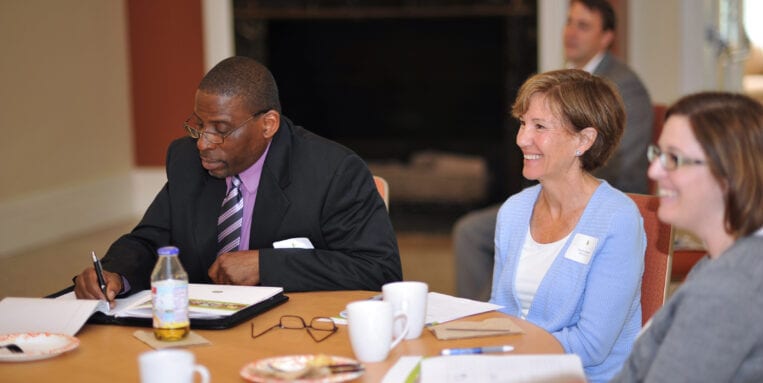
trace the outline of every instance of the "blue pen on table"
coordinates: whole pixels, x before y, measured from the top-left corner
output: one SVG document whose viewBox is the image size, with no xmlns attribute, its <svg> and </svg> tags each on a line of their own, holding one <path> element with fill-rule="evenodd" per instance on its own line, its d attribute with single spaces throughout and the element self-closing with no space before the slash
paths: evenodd
<svg viewBox="0 0 763 383">
<path fill-rule="evenodd" d="M 107 300 L 108 300 L 108 296 L 106 292 L 106 283 L 104 278 L 103 273 L 102 267 L 100 261 L 96 256 L 94 251 L 91 251 L 92 260 L 93 262 L 97 277 L 100 288 Z"/>
<path fill-rule="evenodd" d="M 465 348 L 443 349 L 440 354 L 446 356 L 451 355 L 462 355 L 475 354 L 492 353 L 496 353 L 509 352 L 514 350 L 514 347 L 510 345 L 505 345 L 501 346 L 489 346 L 485 347 Z"/>
</svg>

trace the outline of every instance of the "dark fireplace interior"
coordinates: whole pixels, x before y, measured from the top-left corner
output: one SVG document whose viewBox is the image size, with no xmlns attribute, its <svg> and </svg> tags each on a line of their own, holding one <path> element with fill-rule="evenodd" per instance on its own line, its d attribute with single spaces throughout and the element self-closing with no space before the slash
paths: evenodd
<svg viewBox="0 0 763 383">
<path fill-rule="evenodd" d="M 489 169 L 489 193 L 476 206 L 503 200 L 522 186 L 519 151 L 514 145 L 513 134 L 516 123 L 508 113 L 519 86 L 537 67 L 535 1 L 501 0 L 466 1 L 240 1 L 234 2 L 237 53 L 258 59 L 270 68 L 278 82 L 284 115 L 313 132 L 348 146 L 368 162 L 393 160 L 406 161 L 412 154 L 424 150 L 484 157 Z"/>
</svg>

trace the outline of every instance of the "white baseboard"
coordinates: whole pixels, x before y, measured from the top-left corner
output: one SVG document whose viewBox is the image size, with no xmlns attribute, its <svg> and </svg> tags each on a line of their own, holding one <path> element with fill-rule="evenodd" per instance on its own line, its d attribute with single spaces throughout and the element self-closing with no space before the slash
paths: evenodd
<svg viewBox="0 0 763 383">
<path fill-rule="evenodd" d="M 26 249 L 37 247 L 48 243 L 92 231 L 104 226 L 142 215 L 166 179 L 163 168 L 138 168 L 128 173 L 104 178 L 81 184 L 52 190 L 48 190 L 11 201 L 0 202 L 0 258 L 10 256 Z"/>
</svg>

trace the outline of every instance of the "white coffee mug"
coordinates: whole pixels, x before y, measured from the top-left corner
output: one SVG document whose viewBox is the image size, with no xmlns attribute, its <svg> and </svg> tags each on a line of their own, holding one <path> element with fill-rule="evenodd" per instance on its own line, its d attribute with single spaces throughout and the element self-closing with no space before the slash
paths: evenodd
<svg viewBox="0 0 763 383">
<path fill-rule="evenodd" d="M 379 362 L 385 360 L 390 350 L 394 348 L 404 337 L 408 330 L 408 320 L 406 314 L 402 312 L 393 313 L 392 305 L 388 302 L 382 301 L 365 300 L 351 303 L 347 305 L 348 325 L 351 344 L 356 357 L 363 362 Z M 393 339 L 393 324 L 398 321 L 402 321 L 403 333 Z"/>
<path fill-rule="evenodd" d="M 424 327 L 427 308 L 428 286 L 425 282 L 406 281 L 389 283 L 382 286 L 383 300 L 392 303 L 394 311 L 402 311 L 407 315 L 408 321 L 408 332 L 404 339 L 417 339 L 421 334 Z M 402 332 L 403 328 L 396 323 L 394 329 L 394 335 L 397 336 Z"/>
<path fill-rule="evenodd" d="M 210 375 L 208 369 L 202 365 L 196 364 L 194 354 L 187 350 L 173 349 L 165 349 L 161 350 L 144 352 L 138 356 L 139 363 L 141 383 L 192 383 L 194 371 L 200 375 L 202 383 L 209 383 L 210 379 Z"/>
</svg>

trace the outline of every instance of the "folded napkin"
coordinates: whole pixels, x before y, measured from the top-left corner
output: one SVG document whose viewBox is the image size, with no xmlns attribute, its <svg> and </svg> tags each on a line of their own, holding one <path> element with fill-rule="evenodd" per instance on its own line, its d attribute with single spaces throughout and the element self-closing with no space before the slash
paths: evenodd
<svg viewBox="0 0 763 383">
<path fill-rule="evenodd" d="M 210 341 L 198 334 L 192 331 L 182 340 L 174 341 L 161 341 L 156 339 L 152 331 L 139 330 L 134 332 L 134 336 L 154 349 L 173 348 L 177 348 L 198 345 L 211 345 Z"/>
<path fill-rule="evenodd" d="M 439 340 L 455 339 L 490 336 L 514 334 L 520 334 L 524 331 L 509 318 L 493 318 L 480 321 L 456 321 L 440 324 L 429 328 Z"/>
</svg>

